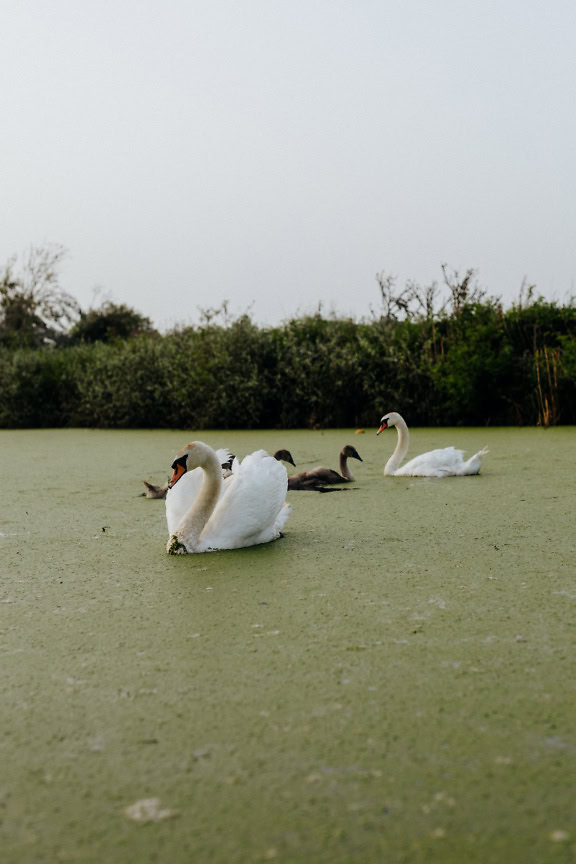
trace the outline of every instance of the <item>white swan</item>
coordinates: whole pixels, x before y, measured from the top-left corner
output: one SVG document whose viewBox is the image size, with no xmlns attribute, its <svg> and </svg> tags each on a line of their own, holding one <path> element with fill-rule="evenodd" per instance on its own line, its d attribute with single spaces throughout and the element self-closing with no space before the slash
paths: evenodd
<svg viewBox="0 0 576 864">
<path fill-rule="evenodd" d="M 476 453 L 468 460 L 464 461 L 464 451 L 449 447 L 430 451 L 414 458 L 401 467 L 399 467 L 407 453 L 409 445 L 409 431 L 406 423 L 400 414 L 393 412 L 383 416 L 380 421 L 380 427 L 376 434 L 378 435 L 384 430 L 393 426 L 397 427 L 398 437 L 397 445 L 393 454 L 385 465 L 384 476 L 416 476 L 439 477 L 473 475 L 479 472 L 483 457 L 489 450 L 484 449 Z"/>
<path fill-rule="evenodd" d="M 292 509 L 285 503 L 287 488 L 287 472 L 282 464 L 262 450 L 252 453 L 240 463 L 235 459 L 232 475 L 223 482 L 220 458 L 215 451 L 203 442 L 197 441 L 189 444 L 179 453 L 172 464 L 173 474 L 166 500 L 166 513 L 170 538 L 166 550 L 171 554 L 198 553 L 223 549 L 234 549 L 268 542 L 279 538 Z M 178 487 L 189 477 L 183 492 L 178 492 Z"/>
</svg>

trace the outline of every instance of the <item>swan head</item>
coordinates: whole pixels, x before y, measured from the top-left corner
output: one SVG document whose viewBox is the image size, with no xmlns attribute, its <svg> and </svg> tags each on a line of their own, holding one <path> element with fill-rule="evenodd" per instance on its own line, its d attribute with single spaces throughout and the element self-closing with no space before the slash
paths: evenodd
<svg viewBox="0 0 576 864">
<path fill-rule="evenodd" d="M 208 454 L 213 452 L 209 447 L 202 442 L 197 441 L 187 444 L 177 455 L 171 466 L 173 470 L 173 475 L 168 485 L 171 489 L 185 473 L 197 467 L 204 465 Z"/>
<path fill-rule="evenodd" d="M 396 412 L 392 412 L 383 416 L 380 421 L 380 427 L 376 434 L 379 435 L 383 431 L 389 427 L 396 426 L 398 422 L 402 419 L 400 415 Z"/>
<path fill-rule="evenodd" d="M 341 450 L 341 455 L 347 458 L 354 458 L 360 461 L 363 461 L 355 448 L 351 445 L 347 445 Z"/>
<path fill-rule="evenodd" d="M 280 449 L 274 453 L 274 458 L 278 461 L 283 461 L 287 462 L 295 467 L 296 465 L 290 452 L 284 449 Z"/>
</svg>

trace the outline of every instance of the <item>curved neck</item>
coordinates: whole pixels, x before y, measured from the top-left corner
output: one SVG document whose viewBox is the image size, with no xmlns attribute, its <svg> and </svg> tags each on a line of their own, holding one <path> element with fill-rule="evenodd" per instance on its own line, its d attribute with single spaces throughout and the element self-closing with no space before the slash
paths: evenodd
<svg viewBox="0 0 576 864">
<path fill-rule="evenodd" d="M 403 419 L 399 418 L 396 425 L 398 436 L 397 444 L 394 452 L 386 464 L 384 471 L 385 475 L 393 474 L 399 467 L 408 452 L 409 444 L 409 433 L 407 425 Z"/>
<path fill-rule="evenodd" d="M 187 547 L 192 548 L 197 545 L 203 530 L 211 515 L 219 499 L 222 485 L 222 472 L 219 460 L 215 453 L 207 452 L 204 462 L 200 467 L 204 470 L 203 484 L 194 502 L 178 526 L 176 533 L 178 537 Z"/>
<path fill-rule="evenodd" d="M 347 456 L 342 452 L 340 453 L 339 462 L 340 472 L 341 476 L 351 482 L 354 482 L 354 478 L 351 473 L 348 467 L 347 462 Z"/>
</svg>

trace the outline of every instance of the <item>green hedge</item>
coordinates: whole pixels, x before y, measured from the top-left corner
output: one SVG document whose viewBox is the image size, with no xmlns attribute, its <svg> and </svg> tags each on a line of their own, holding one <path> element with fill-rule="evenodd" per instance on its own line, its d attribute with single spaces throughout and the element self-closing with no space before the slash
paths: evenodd
<svg viewBox="0 0 576 864">
<path fill-rule="evenodd" d="M 209 323 L 163 335 L 143 334 L 125 341 L 40 349 L 0 349 L 0 426 L 6 428 L 72 426 L 174 428 L 237 428 L 373 426 L 384 411 L 400 410 L 412 425 L 486 425 L 576 423 L 576 308 L 572 305 L 562 306 L 541 300 L 505 311 L 493 300 L 471 304 L 450 315 L 400 321 L 388 317 L 368 322 L 309 316 L 272 328 L 257 327 L 247 315 L 224 325 Z"/>
</svg>

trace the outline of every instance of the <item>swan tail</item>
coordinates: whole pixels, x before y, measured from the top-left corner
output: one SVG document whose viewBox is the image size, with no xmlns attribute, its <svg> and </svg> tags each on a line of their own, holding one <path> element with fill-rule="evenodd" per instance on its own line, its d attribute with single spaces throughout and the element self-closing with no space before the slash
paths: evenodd
<svg viewBox="0 0 576 864">
<path fill-rule="evenodd" d="M 275 526 L 280 536 L 284 528 L 292 511 L 292 506 L 284 502 L 284 504 L 278 515 Z"/>
<path fill-rule="evenodd" d="M 489 452 L 487 448 L 483 448 L 475 454 L 467 461 L 463 464 L 461 473 L 467 475 L 479 473 L 482 463 L 483 456 Z"/>
<path fill-rule="evenodd" d="M 483 448 L 471 457 L 469 461 L 471 462 L 474 460 L 479 459 L 481 460 L 483 456 L 489 453 L 489 449 L 487 448 Z"/>
</svg>

